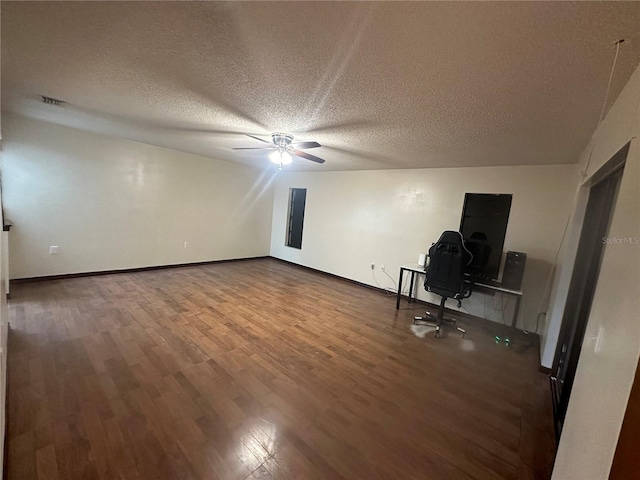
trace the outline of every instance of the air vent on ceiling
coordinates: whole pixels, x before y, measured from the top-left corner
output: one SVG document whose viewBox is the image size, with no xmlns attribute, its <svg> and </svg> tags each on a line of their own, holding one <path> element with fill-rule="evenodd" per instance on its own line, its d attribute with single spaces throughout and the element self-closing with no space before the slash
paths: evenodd
<svg viewBox="0 0 640 480">
<path fill-rule="evenodd" d="M 64 101 L 42 95 L 42 99 L 45 104 L 61 107 L 65 103 Z"/>
</svg>

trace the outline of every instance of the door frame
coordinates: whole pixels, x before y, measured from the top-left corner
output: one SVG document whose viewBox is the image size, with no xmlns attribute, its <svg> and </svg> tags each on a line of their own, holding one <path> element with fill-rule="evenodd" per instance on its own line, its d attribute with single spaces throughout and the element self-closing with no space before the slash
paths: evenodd
<svg viewBox="0 0 640 480">
<path fill-rule="evenodd" d="M 630 146 L 630 142 L 623 147 L 595 173 L 585 187 L 589 189 L 589 193 L 567 297 L 550 377 L 555 431 L 557 440 L 559 440 L 570 397 L 592 304 L 599 276 L 605 243 L 602 238 L 606 236 L 613 215 L 626 160 Z"/>
</svg>

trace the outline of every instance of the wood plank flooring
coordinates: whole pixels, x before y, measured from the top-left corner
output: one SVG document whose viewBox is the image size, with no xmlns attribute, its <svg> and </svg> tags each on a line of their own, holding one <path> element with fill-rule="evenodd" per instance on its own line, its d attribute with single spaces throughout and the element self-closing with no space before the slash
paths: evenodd
<svg viewBox="0 0 640 480">
<path fill-rule="evenodd" d="M 401 310 L 395 311 L 395 297 L 271 259 L 262 259 L 211 265 L 20 284 L 13 286 L 10 310 L 7 473 L 9 479 L 99 479 L 104 480 L 159 479 L 549 479 L 554 453 L 550 398 L 546 376 L 538 372 L 537 336 L 513 335 L 510 347 L 493 339 L 507 327 L 484 321 L 464 321 L 466 339 L 453 330 L 440 340 L 410 322 L 424 307 L 403 302 Z"/>
</svg>

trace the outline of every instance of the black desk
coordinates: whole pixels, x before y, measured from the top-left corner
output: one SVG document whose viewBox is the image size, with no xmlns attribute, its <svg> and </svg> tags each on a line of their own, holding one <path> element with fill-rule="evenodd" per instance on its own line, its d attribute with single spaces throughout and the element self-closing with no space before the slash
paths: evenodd
<svg viewBox="0 0 640 480">
<path fill-rule="evenodd" d="M 408 302 L 411 303 L 416 300 L 413 297 L 413 291 L 415 287 L 415 282 L 418 277 L 425 274 L 425 268 L 420 266 L 416 265 L 404 266 L 400 266 L 396 304 L 396 309 L 399 309 L 401 296 L 403 279 L 405 272 L 411 272 L 410 283 L 410 287 L 408 295 Z M 521 299 L 523 295 L 523 291 L 511 290 L 499 286 L 476 282 L 474 284 L 474 288 L 507 294 L 515 297 L 515 306 L 511 326 L 515 327 L 517 322 Z"/>
</svg>

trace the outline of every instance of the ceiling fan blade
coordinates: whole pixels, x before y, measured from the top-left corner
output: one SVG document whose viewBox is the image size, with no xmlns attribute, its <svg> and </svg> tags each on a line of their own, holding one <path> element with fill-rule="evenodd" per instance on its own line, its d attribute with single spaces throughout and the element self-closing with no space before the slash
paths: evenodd
<svg viewBox="0 0 640 480">
<path fill-rule="evenodd" d="M 258 137 L 250 134 L 246 134 L 247 136 L 262 142 L 269 143 L 273 143 L 270 141 L 268 141 Z"/>
<path fill-rule="evenodd" d="M 307 149 L 321 147 L 320 143 L 314 142 L 295 142 L 291 145 L 293 145 L 298 148 Z"/>
<path fill-rule="evenodd" d="M 296 156 L 315 162 L 320 164 L 325 163 L 325 160 L 316 156 L 307 153 L 299 150 L 294 149 L 293 152 Z"/>
</svg>

